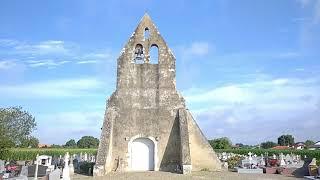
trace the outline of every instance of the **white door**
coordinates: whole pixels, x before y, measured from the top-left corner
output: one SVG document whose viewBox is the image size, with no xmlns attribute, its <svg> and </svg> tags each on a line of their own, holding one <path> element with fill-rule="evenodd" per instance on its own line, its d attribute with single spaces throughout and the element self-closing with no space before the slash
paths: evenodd
<svg viewBox="0 0 320 180">
<path fill-rule="evenodd" d="M 134 171 L 143 171 L 154 170 L 154 144 L 150 139 L 146 138 L 137 138 L 132 142 L 131 151 L 131 169 Z"/>
</svg>

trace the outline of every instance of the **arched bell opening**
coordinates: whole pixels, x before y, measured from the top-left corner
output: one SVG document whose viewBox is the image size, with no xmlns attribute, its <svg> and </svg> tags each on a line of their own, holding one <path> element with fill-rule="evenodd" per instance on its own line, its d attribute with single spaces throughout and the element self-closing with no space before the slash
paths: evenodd
<svg viewBox="0 0 320 180">
<path fill-rule="evenodd" d="M 155 44 L 153 44 L 150 48 L 149 52 L 150 58 L 149 63 L 152 64 L 158 64 L 159 60 L 159 49 L 157 45 Z"/>
<path fill-rule="evenodd" d="M 145 60 L 144 60 L 145 58 L 144 53 L 144 49 L 142 45 L 141 44 L 137 44 L 135 47 L 134 54 L 134 63 L 139 64 L 143 64 Z"/>
</svg>

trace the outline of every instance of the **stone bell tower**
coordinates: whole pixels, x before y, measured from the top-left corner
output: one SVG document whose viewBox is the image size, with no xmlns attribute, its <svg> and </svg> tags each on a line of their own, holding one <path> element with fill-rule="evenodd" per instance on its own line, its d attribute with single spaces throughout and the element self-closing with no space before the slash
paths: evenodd
<svg viewBox="0 0 320 180">
<path fill-rule="evenodd" d="M 167 171 L 187 174 L 193 171 L 199 171 L 202 169 L 206 169 L 214 171 L 221 169 L 220 161 L 199 128 L 188 109 L 186 108 L 185 101 L 181 95 L 176 89 L 175 77 L 176 73 L 174 56 L 155 26 L 148 14 L 145 14 L 136 29 L 123 49 L 117 61 L 117 82 L 116 89 L 107 102 L 107 106 L 103 125 L 97 157 L 97 161 L 94 170 L 94 176 L 101 176 L 113 171 Z M 157 57 L 156 62 L 150 61 L 155 59 L 150 54 L 152 48 L 155 48 Z"/>
</svg>

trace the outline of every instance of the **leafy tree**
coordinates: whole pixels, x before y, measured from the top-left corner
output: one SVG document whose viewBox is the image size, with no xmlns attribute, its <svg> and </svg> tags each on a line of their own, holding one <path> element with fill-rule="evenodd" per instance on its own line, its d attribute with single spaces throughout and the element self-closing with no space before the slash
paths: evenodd
<svg viewBox="0 0 320 180">
<path fill-rule="evenodd" d="M 51 148 L 61 148 L 61 145 L 52 144 L 50 147 Z"/>
<path fill-rule="evenodd" d="M 36 138 L 32 136 L 24 138 L 21 140 L 21 142 L 20 147 L 24 147 L 27 148 L 25 147 L 37 148 L 39 143 L 39 140 Z"/>
<path fill-rule="evenodd" d="M 278 138 L 278 144 L 282 146 L 290 146 L 294 145 L 294 137 L 292 135 L 288 135 L 288 134 L 286 135 L 282 135 L 279 137 Z"/>
<path fill-rule="evenodd" d="M 77 142 L 77 146 L 80 148 L 97 148 L 99 144 L 99 140 L 98 139 L 93 137 L 94 136 L 84 136 Z"/>
<path fill-rule="evenodd" d="M 36 125 L 35 119 L 29 112 L 22 110 L 22 107 L 10 107 L 8 108 L 0 108 L 0 147 L 4 148 L 11 147 L 18 145 L 18 146 L 22 143 L 21 141 L 29 136 L 34 129 L 35 129 Z"/>
<path fill-rule="evenodd" d="M 70 140 L 66 142 L 65 147 L 76 147 L 77 145 L 74 139 L 70 139 Z"/>
<path fill-rule="evenodd" d="M 231 148 L 232 144 L 229 138 L 225 137 L 221 137 L 223 138 L 212 139 L 214 140 L 209 140 L 210 145 L 215 149 L 227 149 Z"/>
<path fill-rule="evenodd" d="M 261 143 L 261 148 L 266 149 L 268 149 L 276 146 L 278 145 L 274 142 L 270 141 L 266 141 L 266 142 Z"/>
<path fill-rule="evenodd" d="M 315 144 L 315 142 L 311 140 L 307 140 L 306 139 L 305 144 L 307 147 L 311 146 Z"/>
</svg>

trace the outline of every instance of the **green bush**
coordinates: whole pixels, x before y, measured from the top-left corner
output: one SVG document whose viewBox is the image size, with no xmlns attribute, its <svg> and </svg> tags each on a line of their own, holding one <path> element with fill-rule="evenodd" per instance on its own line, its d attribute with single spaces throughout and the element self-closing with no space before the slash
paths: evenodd
<svg viewBox="0 0 320 180">
<path fill-rule="evenodd" d="M 9 149 L 1 149 L 0 152 L 0 159 L 7 160 L 33 160 L 36 158 L 37 154 L 42 155 L 58 156 L 62 155 L 63 157 L 68 151 L 70 155 L 75 154 L 85 153 L 92 154 L 96 155 L 97 151 L 97 149 L 84 149 L 64 148 L 11 148 Z"/>
<path fill-rule="evenodd" d="M 240 156 L 236 156 L 232 157 L 228 159 L 227 160 L 228 164 L 228 168 L 231 169 L 232 169 L 240 165 L 241 164 L 241 160 L 245 159 L 244 158 Z"/>
</svg>

